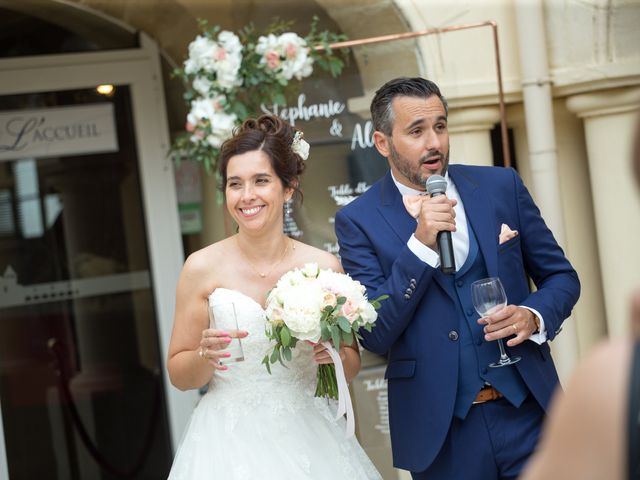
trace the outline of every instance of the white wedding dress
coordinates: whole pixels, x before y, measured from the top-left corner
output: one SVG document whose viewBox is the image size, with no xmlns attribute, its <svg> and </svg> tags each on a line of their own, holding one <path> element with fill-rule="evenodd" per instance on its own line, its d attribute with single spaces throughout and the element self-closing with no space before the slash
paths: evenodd
<svg viewBox="0 0 640 480">
<path fill-rule="evenodd" d="M 335 480 L 378 479 L 382 478 L 355 438 L 345 439 L 345 419 L 335 420 L 336 402 L 314 397 L 317 367 L 312 358 L 312 347 L 301 341 L 293 351 L 293 358 L 284 369 L 279 363 L 273 364 L 271 376 L 261 361 L 271 345 L 265 334 L 264 310 L 251 298 L 235 290 L 218 288 L 209 296 L 209 303 L 234 302 L 240 329 L 249 331 L 249 336 L 242 340 L 245 361 L 229 365 L 229 370 L 215 373 L 209 384 L 209 388 L 195 409 L 178 450 L 169 476 L 169 480 L 290 480 Z"/>
</svg>

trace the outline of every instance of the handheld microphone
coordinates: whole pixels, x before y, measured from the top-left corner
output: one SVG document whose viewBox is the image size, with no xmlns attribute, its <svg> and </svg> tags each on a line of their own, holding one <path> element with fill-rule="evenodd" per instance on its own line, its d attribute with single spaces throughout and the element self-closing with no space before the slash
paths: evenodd
<svg viewBox="0 0 640 480">
<path fill-rule="evenodd" d="M 454 252 L 452 242 L 451 231 L 439 231 L 436 238 L 440 256 L 440 268 L 443 273 L 455 273 L 456 270 Z M 426 182 L 426 188 L 427 192 L 432 198 L 440 195 L 444 195 L 446 191 L 447 183 L 446 179 L 439 175 L 431 175 Z"/>
</svg>

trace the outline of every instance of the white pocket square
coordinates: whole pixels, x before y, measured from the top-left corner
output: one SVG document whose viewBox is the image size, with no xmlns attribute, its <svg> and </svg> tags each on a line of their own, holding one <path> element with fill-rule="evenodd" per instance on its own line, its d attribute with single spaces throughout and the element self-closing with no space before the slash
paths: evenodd
<svg viewBox="0 0 640 480">
<path fill-rule="evenodd" d="M 506 242 L 515 237 L 519 234 L 517 230 L 511 230 L 509 226 L 508 225 L 503 223 L 501 226 L 501 230 L 499 236 L 499 243 L 500 245 Z"/>
</svg>

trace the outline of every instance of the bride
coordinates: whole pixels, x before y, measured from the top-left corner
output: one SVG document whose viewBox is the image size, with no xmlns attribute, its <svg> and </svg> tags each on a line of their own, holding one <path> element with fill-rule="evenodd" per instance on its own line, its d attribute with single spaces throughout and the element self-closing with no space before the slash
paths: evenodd
<svg viewBox="0 0 640 480">
<path fill-rule="evenodd" d="M 174 325 L 169 348 L 168 369 L 172 384 L 182 390 L 198 388 L 208 383 L 208 390 L 195 409 L 175 457 L 169 478 L 174 479 L 381 479 L 379 474 L 354 437 L 346 440 L 344 419 L 335 420 L 335 407 L 324 398 L 314 398 L 317 364 L 333 362 L 323 346 L 299 342 L 286 369 L 277 363 L 269 376 L 261 360 L 270 347 L 265 331 L 263 308 L 267 293 L 285 272 L 310 262 L 342 272 L 337 257 L 283 235 L 283 203 L 299 193 L 298 186 L 308 146 L 289 124 L 274 116 L 265 115 L 259 118 L 247 120 L 221 148 L 220 170 L 228 211 L 239 226 L 237 234 L 193 253 L 186 261 L 178 282 Z M 209 328 L 207 305 L 233 301 L 245 360 L 227 365 L 222 362 L 229 354 L 225 349 L 231 340 L 228 332 Z M 355 343 L 339 349 L 347 381 L 353 379 L 360 369 L 360 356 Z"/>
</svg>

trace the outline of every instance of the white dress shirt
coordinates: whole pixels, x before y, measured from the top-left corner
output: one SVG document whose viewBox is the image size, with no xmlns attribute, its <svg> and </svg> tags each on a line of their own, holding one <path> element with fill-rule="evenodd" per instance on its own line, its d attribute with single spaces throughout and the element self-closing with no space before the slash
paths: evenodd
<svg viewBox="0 0 640 480">
<path fill-rule="evenodd" d="M 458 202 L 454 207 L 455 215 L 456 231 L 452 232 L 452 240 L 455 262 L 457 269 L 466 262 L 469 250 L 469 235 L 467 221 L 463 203 L 455 185 L 451 180 L 447 171 L 444 177 L 447 182 L 446 195 L 449 199 L 454 199 Z M 440 267 L 440 258 L 438 253 L 421 242 L 412 234 L 407 243 L 409 248 L 420 260 L 434 268 Z M 547 339 L 546 331 L 543 318 L 537 310 L 526 306 L 521 306 L 533 312 L 539 318 L 540 324 L 539 332 L 531 335 L 529 339 L 539 344 L 544 343 Z M 391 171 L 393 180 L 401 195 L 424 195 L 425 191 L 420 191 L 406 186 L 398 182 Z"/>
</svg>

